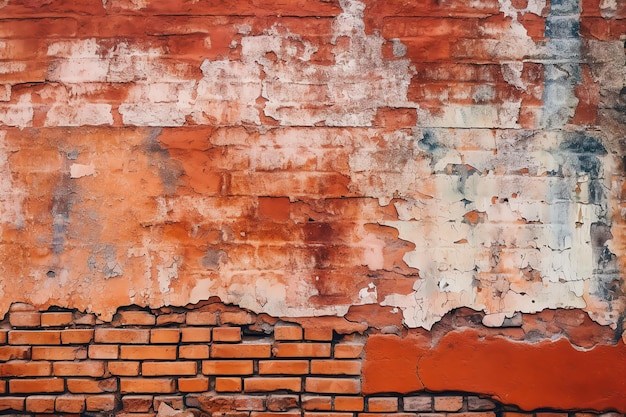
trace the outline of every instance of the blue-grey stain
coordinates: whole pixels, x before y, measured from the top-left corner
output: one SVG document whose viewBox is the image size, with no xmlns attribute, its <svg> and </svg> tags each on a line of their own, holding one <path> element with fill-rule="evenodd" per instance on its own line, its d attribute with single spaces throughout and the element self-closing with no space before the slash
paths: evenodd
<svg viewBox="0 0 626 417">
<path fill-rule="evenodd" d="M 577 133 L 564 134 L 564 138 L 559 147 L 557 158 L 562 164 L 562 168 L 566 168 L 570 171 L 574 171 L 574 174 L 586 174 L 589 178 L 589 203 L 594 204 L 599 204 L 605 207 L 607 203 L 602 179 L 603 163 L 601 157 L 607 155 L 607 150 L 600 140 L 583 132 L 575 132 Z"/>
<path fill-rule="evenodd" d="M 210 248 L 206 250 L 205 255 L 200 261 L 201 266 L 205 268 L 210 270 L 215 271 L 219 270 L 220 266 L 228 261 L 228 254 L 223 250 L 219 250 Z"/>
<path fill-rule="evenodd" d="M 150 158 L 150 164 L 157 167 L 163 188 L 166 194 L 169 195 L 175 194 L 179 182 L 179 178 L 184 172 L 178 163 L 170 158 L 170 154 L 169 151 L 161 146 L 158 139 L 162 131 L 162 128 L 152 128 L 149 132 L 145 148 Z"/>
<path fill-rule="evenodd" d="M 51 213 L 53 219 L 52 223 L 53 233 L 51 245 L 53 254 L 57 255 L 63 252 L 70 220 L 70 213 L 75 197 L 68 174 L 65 174 L 56 189 L 53 197 Z"/>
<path fill-rule="evenodd" d="M 469 177 L 474 174 L 480 174 L 478 170 L 470 165 L 464 164 L 452 164 L 449 171 L 451 175 L 454 175 L 458 177 L 458 181 L 457 188 L 460 193 L 465 195 L 465 185 Z"/>
<path fill-rule="evenodd" d="M 434 131 L 430 129 L 424 129 L 422 132 L 422 138 L 418 142 L 418 147 L 422 150 L 427 153 L 431 156 L 431 168 L 441 159 L 445 156 L 448 150 L 445 146 L 440 143 Z"/>
<path fill-rule="evenodd" d="M 574 115 L 578 101 L 574 92 L 574 87 L 582 81 L 580 64 L 582 43 L 580 37 L 580 0 L 558 0 L 550 2 L 550 12 L 546 19 L 544 35 L 550 40 L 546 43 L 546 52 L 544 70 L 544 90 L 542 99 L 544 104 L 541 123 L 542 127 L 550 129 L 558 129 L 563 127 Z"/>
</svg>

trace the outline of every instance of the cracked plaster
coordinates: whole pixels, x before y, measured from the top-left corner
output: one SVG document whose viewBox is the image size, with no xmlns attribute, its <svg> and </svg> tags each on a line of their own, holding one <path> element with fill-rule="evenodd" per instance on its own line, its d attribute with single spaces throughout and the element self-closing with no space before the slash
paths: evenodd
<svg viewBox="0 0 626 417">
<path fill-rule="evenodd" d="M 596 158 L 599 164 L 595 173 L 577 170 L 575 155 L 581 151 L 560 148 L 567 135 L 563 134 L 578 102 L 573 89 L 579 82 L 580 39 L 555 38 L 539 46 L 518 20 L 525 13 L 540 15 L 547 3 L 537 0 L 518 10 L 507 0 L 500 1 L 501 12 L 513 20 L 497 40 L 487 44 L 487 52 L 499 62 L 504 82 L 524 92 L 530 88 L 523 76 L 524 63 L 534 61 L 547 64 L 540 123 L 544 133 L 520 128 L 521 99 L 511 98 L 497 106 L 479 103 L 494 97 L 488 88 L 476 92 L 470 105 L 447 105 L 437 113 L 408 100 L 408 88 L 415 73 L 401 40 L 393 39 L 393 60 L 384 57 L 382 35 L 366 33 L 364 19 L 365 2 L 341 0 L 342 13 L 332 22 L 332 66 L 311 62 L 318 47 L 279 23 L 255 35 L 246 24 L 239 28 L 240 39 L 231 45 L 241 50 L 241 60 L 207 59 L 200 65 L 201 76 L 191 77 L 185 65 L 165 67 L 156 59 L 168 53 L 163 48 L 119 42 L 111 45 L 94 39 L 51 43 L 47 51 L 52 60 L 46 79 L 54 83 L 37 93 L 40 98 L 54 102 L 46 114 L 44 126 L 114 125 L 116 113 L 110 104 L 91 102 L 91 95 L 98 93 L 106 83 L 129 83 L 127 98 L 117 109 L 122 125 L 167 127 L 191 124 L 263 125 L 267 117 L 281 126 L 371 127 L 380 108 L 406 108 L 418 114 L 416 127 L 380 133 L 359 132 L 349 139 L 333 138 L 348 150 L 349 192 L 378 199 L 381 206 L 393 205 L 399 215 L 395 220 L 371 218 L 367 221 L 397 229 L 399 238 L 415 246 L 403 256 L 404 263 L 420 272 L 409 294 L 383 294 L 372 282 L 345 299 L 328 306 L 311 306 L 308 300 L 320 292 L 305 266 L 286 283 L 284 276 L 241 271 L 242 267 L 251 266 L 255 260 L 240 256 L 236 269 L 228 261 L 228 251 L 214 266 L 220 278 L 197 275 L 189 282 L 181 283 L 181 277 L 190 271 L 185 259 L 156 236 L 143 237 L 141 244 L 96 262 L 108 279 L 119 279 L 135 272 L 145 281 L 128 282 L 120 289 L 128 296 L 119 302 L 155 305 L 195 303 L 213 296 L 252 310 L 279 316 L 344 315 L 352 305 L 377 303 L 392 309 L 401 308 L 406 326 L 429 328 L 453 308 L 468 307 L 486 312 L 485 324 L 496 327 L 519 312 L 530 313 L 553 308 L 583 308 L 599 323 L 617 327 L 620 303 L 601 294 L 607 275 L 594 266 L 601 257 L 592 242 L 592 225 L 610 222 L 606 190 L 596 200 L 593 187 L 609 190 L 615 167 L 612 132 L 600 132 L 596 141 L 607 144 L 609 153 L 583 152 L 585 158 Z M 158 195 L 152 217 L 143 219 L 144 224 L 181 221 L 178 204 L 190 204 L 201 218 L 221 214 L 220 209 L 200 200 Z M 12 92 L 14 105 L 0 110 L 0 123 L 21 128 L 32 126 L 35 117 L 33 92 Z M 5 147 L 0 166 L 8 174 L 0 184 L 3 224 L 21 223 L 20 193 L 14 190 Z M 251 157 L 253 168 L 270 170 L 306 164 L 307 155 L 295 147 L 273 155 L 261 151 Z M 365 233 L 357 237 L 366 250 L 360 261 L 370 272 L 385 269 L 384 242 Z M 106 172 L 97 162 L 79 161 L 70 166 L 70 180 Z M 59 288 L 70 284 L 70 265 L 59 271 Z M 180 168 L 169 165 L 164 156 L 155 163 L 161 174 Z M 59 242 L 67 237 L 66 219 L 60 218 L 57 233 Z M 562 63 L 562 49 L 577 51 L 575 61 Z M 47 303 L 46 296 L 34 291 L 25 296 L 39 304 Z M 459 143 L 484 151 L 471 153 L 457 150 Z M 616 8 L 607 0 L 601 4 L 605 15 Z M 507 175 L 517 169 L 527 169 L 531 176 Z M 72 288 L 90 288 L 89 282 L 76 280 Z M 104 306 L 91 305 L 87 307 L 107 316 Z M 142 263 L 140 269 L 130 269 L 128 259 Z M 617 72 L 622 68 L 616 63 L 602 67 Z M 310 132 L 315 141 L 324 133 Z M 472 220 L 467 214 L 477 213 L 479 221 Z M 62 298 L 56 289 L 50 299 Z M 578 11 L 566 16 L 579 20 Z M 610 238 L 606 250 L 614 251 Z M 131 2 L 140 9 L 143 2 Z"/>
</svg>

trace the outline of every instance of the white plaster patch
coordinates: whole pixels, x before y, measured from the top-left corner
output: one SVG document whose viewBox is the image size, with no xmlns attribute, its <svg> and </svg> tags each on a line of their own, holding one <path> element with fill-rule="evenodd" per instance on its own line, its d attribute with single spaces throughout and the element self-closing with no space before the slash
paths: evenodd
<svg viewBox="0 0 626 417">
<path fill-rule="evenodd" d="M 7 84 L 5 85 L 0 85 L 0 102 L 7 102 L 11 100 L 11 92 L 12 90 L 11 85 Z"/>
<path fill-rule="evenodd" d="M 87 176 L 95 176 L 95 166 L 92 162 L 88 165 L 75 163 L 70 166 L 70 178 L 79 178 Z"/>
<path fill-rule="evenodd" d="M 601 13 L 603 18 L 607 19 L 612 18 L 614 17 L 618 7 L 617 0 L 601 0 L 599 5 Z"/>
</svg>

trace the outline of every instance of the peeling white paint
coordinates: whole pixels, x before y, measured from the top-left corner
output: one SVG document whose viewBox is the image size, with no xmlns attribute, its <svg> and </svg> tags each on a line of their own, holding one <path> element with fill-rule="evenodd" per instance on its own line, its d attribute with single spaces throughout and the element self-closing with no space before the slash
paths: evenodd
<svg viewBox="0 0 626 417">
<path fill-rule="evenodd" d="M 597 322 L 615 326 L 606 306 L 594 293 L 602 284 L 594 274 L 591 224 L 607 221 L 606 207 L 593 201 L 592 178 L 579 172 L 557 175 L 565 164 L 555 152 L 563 140 L 562 129 L 577 105 L 573 82 L 554 82 L 547 90 L 542 125 L 553 130 L 533 135 L 520 129 L 521 100 L 513 97 L 496 104 L 498 88 L 485 84 L 472 91 L 433 93 L 431 99 L 469 99 L 473 104 L 447 104 L 434 113 L 408 100 L 407 95 L 414 72 L 408 59 L 387 60 L 383 54 L 384 38 L 378 33 L 366 34 L 364 18 L 365 3 L 355 0 L 339 0 L 343 11 L 332 23 L 332 66 L 313 63 L 317 47 L 279 23 L 254 36 L 250 25 L 240 25 L 230 48 L 240 48 L 240 60 L 206 60 L 197 68 L 163 63 L 168 51 L 126 41 L 108 42 L 98 39 L 51 41 L 47 53 L 51 62 L 46 79 L 58 85 L 39 88 L 39 98 L 55 104 L 45 109 L 44 126 L 113 125 L 113 106 L 93 99 L 113 83 L 129 83 L 124 101 L 116 108 L 124 126 L 181 126 L 187 124 L 234 125 L 261 125 L 265 116 L 284 126 L 371 126 L 381 108 L 402 108 L 417 112 L 419 128 L 368 132 L 320 132 L 310 129 L 267 131 L 253 139 L 244 133 L 217 133 L 210 138 L 214 146 L 249 146 L 250 171 L 286 170 L 308 166 L 321 170 L 320 151 L 309 144 L 340 147 L 349 154 L 350 192 L 378 199 L 381 205 L 395 204 L 398 220 L 365 219 L 397 230 L 400 238 L 416 246 L 403 257 L 406 264 L 421 273 L 410 294 L 389 294 L 380 302 L 376 285 L 352 289 L 351 299 L 343 304 L 312 306 L 309 300 L 319 294 L 310 270 L 303 266 L 287 277 L 282 270 L 270 270 L 263 276 L 252 270 L 254 255 L 242 255 L 237 265 L 221 264 L 219 274 L 183 262 L 170 247 L 160 246 L 147 237 L 140 247 L 127 249 L 127 257 L 140 262 L 143 275 L 130 286 L 131 303 L 196 303 L 215 295 L 228 303 L 277 316 L 344 315 L 351 304 L 380 304 L 402 312 L 406 326 L 428 328 L 456 307 L 468 307 L 485 312 L 484 325 L 501 326 L 517 312 L 535 312 L 548 308 L 586 308 Z M 501 73 L 506 83 L 527 93 L 532 86 L 524 80 L 524 62 L 537 61 L 553 65 L 547 79 L 558 81 L 567 76 L 567 48 L 579 49 L 577 41 L 535 43 L 518 19 L 525 13 L 542 14 L 546 0 L 529 0 L 525 9 L 514 8 L 511 0 L 499 0 L 501 14 L 512 19 L 509 27 L 485 26 L 479 48 L 500 64 Z M 236 205 L 228 212 L 209 198 L 188 196 L 154 197 L 155 212 L 146 224 L 182 221 L 189 212 L 203 218 L 221 219 L 248 216 L 250 210 Z M 17 228 L 23 224 L 23 197 L 13 183 L 7 150 L 0 131 L 0 216 L 3 222 Z M 0 124 L 21 127 L 32 126 L 35 112 L 31 93 L 13 93 L 9 84 L 0 89 Z M 373 271 L 385 268 L 384 241 L 362 231 L 353 244 L 362 252 L 357 262 Z M 624 82 L 623 44 L 615 42 L 614 51 L 596 61 L 622 60 L 596 78 L 605 78 L 619 90 Z M 103 6 L 137 10 L 147 6 L 145 0 L 103 0 Z M 73 164 L 69 167 L 71 179 L 96 175 L 95 164 Z M 128 264 L 111 259 L 104 264 L 113 277 L 121 276 Z M 24 63 L 0 63 L 0 74 L 26 70 Z M 183 271 L 191 276 L 180 293 L 174 294 L 175 281 Z M 392 39 L 395 58 L 406 56 L 407 48 L 399 39 Z M 602 0 L 601 9 L 606 16 L 616 13 L 616 0 Z M 606 188 L 611 166 L 605 161 L 600 181 Z M 208 49 L 212 43 L 208 36 L 203 42 Z M 290 147 L 273 146 L 278 142 L 289 143 Z M 258 252 L 258 242 L 248 243 Z M 246 230 L 236 234 L 245 239 Z"/>
<path fill-rule="evenodd" d="M 377 304 L 378 300 L 377 286 L 373 283 L 369 283 L 368 286 L 359 290 L 359 299 L 362 304 Z"/>
<path fill-rule="evenodd" d="M 34 115 L 34 110 L 31 93 L 21 94 L 15 105 L 0 105 L 0 124 L 22 128 L 31 126 Z"/>
</svg>

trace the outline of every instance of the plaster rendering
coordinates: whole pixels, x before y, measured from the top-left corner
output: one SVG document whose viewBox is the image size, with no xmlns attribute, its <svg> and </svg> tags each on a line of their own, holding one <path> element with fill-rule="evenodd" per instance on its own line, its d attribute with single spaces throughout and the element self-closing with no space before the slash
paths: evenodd
<svg viewBox="0 0 626 417">
<path fill-rule="evenodd" d="M 108 321 L 119 305 L 159 306 L 194 304 L 213 297 L 261 313 L 289 317 L 346 315 L 353 306 L 377 304 L 402 317 L 404 326 L 429 328 L 454 309 L 466 307 L 485 312 L 484 325 L 501 326 L 519 313 L 533 313 L 548 309 L 582 309 L 600 324 L 620 329 L 623 315 L 621 233 L 621 139 L 624 133 L 623 114 L 612 117 L 626 75 L 622 40 L 583 40 L 579 32 L 584 7 L 576 0 L 555 3 L 503 1 L 475 6 L 468 24 L 439 28 L 461 38 L 438 52 L 454 57 L 452 65 L 436 54 L 424 62 L 412 43 L 424 36 L 418 27 L 389 21 L 372 28 L 379 5 L 353 0 L 342 0 L 311 25 L 298 25 L 290 17 L 271 17 L 263 28 L 249 15 L 195 19 L 188 28 L 171 28 L 147 38 L 85 36 L 36 42 L 48 66 L 28 73 L 28 47 L 20 40 L 6 39 L 2 74 L 7 98 L 0 107 L 2 134 L 2 223 L 5 282 L 2 311 L 18 300 L 42 307 L 58 305 L 92 311 Z M 583 103 L 581 88 L 595 85 L 598 120 L 577 122 Z M 167 33 L 184 36 L 192 32 L 202 60 L 176 43 L 162 41 Z M 103 3 L 102 8 L 131 12 L 151 9 L 150 3 Z M 603 16 L 619 14 L 617 4 L 602 3 Z M 532 18 L 545 22 L 542 34 L 527 24 Z M 11 80 L 24 71 L 30 79 Z M 221 30 L 206 31 L 203 22 Z"/>
</svg>

